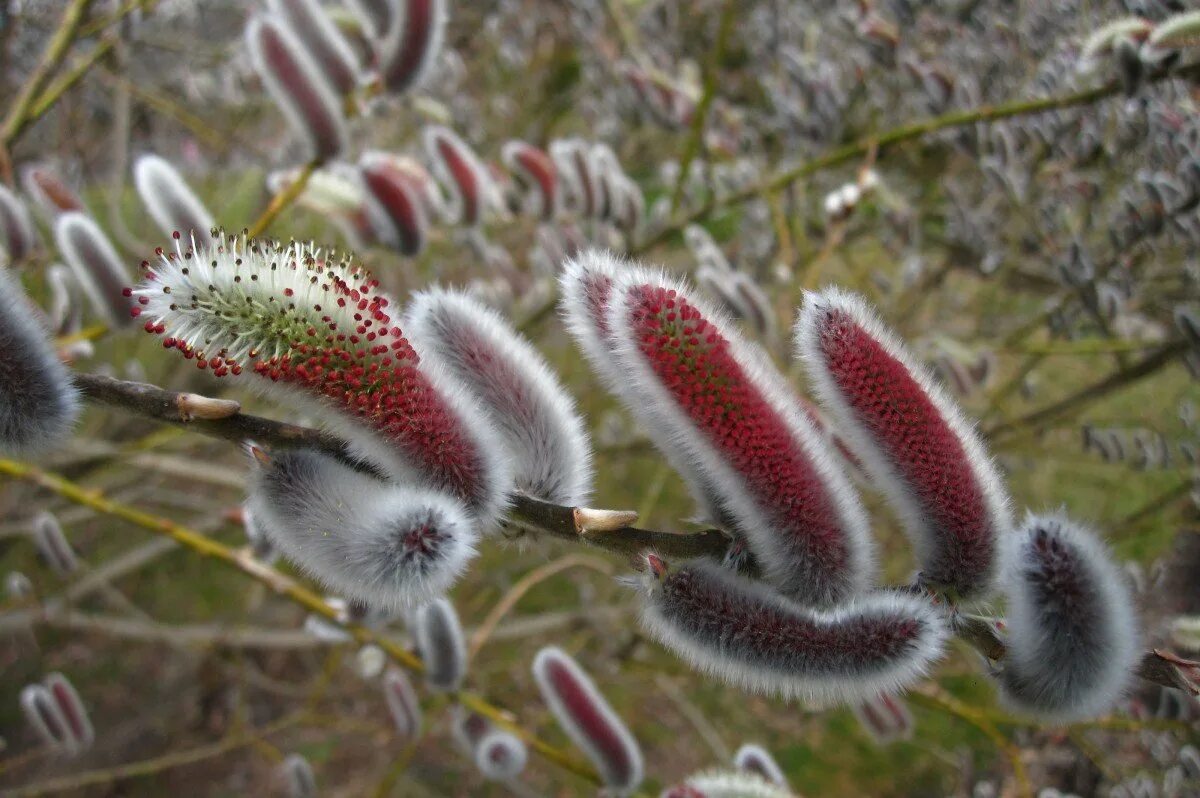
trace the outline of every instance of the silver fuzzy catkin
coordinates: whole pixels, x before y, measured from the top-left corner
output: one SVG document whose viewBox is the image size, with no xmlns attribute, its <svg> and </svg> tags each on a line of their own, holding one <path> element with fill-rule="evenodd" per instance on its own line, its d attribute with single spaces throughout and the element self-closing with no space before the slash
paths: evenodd
<svg viewBox="0 0 1200 798">
<path fill-rule="evenodd" d="M 201 240 L 207 237 L 215 225 L 212 215 L 182 177 L 166 159 L 153 154 L 148 154 L 140 157 L 135 163 L 133 169 L 135 187 L 147 211 L 164 235 L 169 236 L 177 232 L 186 237 L 194 235 Z"/>
<path fill-rule="evenodd" d="M 258 522 L 283 554 L 331 589 L 371 606 L 394 610 L 420 605 L 449 589 L 474 556 L 476 535 L 472 518 L 462 503 L 437 491 L 393 485 L 357 471 L 327 455 L 299 449 L 255 457 L 248 506 L 253 521 Z"/>
<path fill-rule="evenodd" d="M 456 611 L 451 603 L 444 598 L 433 601 L 416 611 L 414 635 L 418 650 L 425 666 L 425 680 L 428 687 L 437 692 L 454 692 L 460 688 L 465 677 L 467 668 L 467 655 L 463 631 Z"/>
<path fill-rule="evenodd" d="M 754 582 L 707 561 L 691 561 L 671 570 L 660 558 L 646 554 L 645 595 L 641 621 L 646 632 L 696 669 L 746 690 L 823 704 L 856 702 L 886 690 L 898 690 L 921 678 L 941 655 L 948 632 L 940 611 L 926 598 L 895 592 L 865 593 L 831 611 L 814 610 L 787 599 L 760 582 Z"/>
<path fill-rule="evenodd" d="M 69 435 L 79 412 L 79 398 L 68 371 L 58 358 L 45 330 L 14 275 L 6 268 L 0 266 L 0 452 L 13 455 L 33 455 L 61 444 Z"/>
<path fill-rule="evenodd" d="M 110 327 L 119 328 L 129 325 L 132 320 L 125 292 L 131 282 L 129 271 L 108 237 L 92 218 L 81 212 L 71 211 L 58 216 L 54 224 L 54 234 L 56 246 L 82 288 L 94 311 L 99 314 Z"/>
<path fill-rule="evenodd" d="M 512 458 L 516 487 L 539 499 L 575 507 L 586 502 L 591 489 L 591 449 L 585 427 L 572 400 L 540 353 L 494 310 L 461 293 L 436 289 L 416 295 L 402 323 L 423 363 L 436 363 L 472 393 L 502 436 Z"/>
<path fill-rule="evenodd" d="M 1087 529 L 1060 515 L 1029 516 L 1016 537 L 1002 584 L 1008 603 L 1008 649 L 999 677 L 1003 702 L 1018 711 L 1052 722 L 1066 722 L 1099 716 L 1113 709 L 1126 690 L 1139 661 L 1139 631 L 1133 599 L 1121 569 L 1113 562 L 1105 546 Z"/>
</svg>

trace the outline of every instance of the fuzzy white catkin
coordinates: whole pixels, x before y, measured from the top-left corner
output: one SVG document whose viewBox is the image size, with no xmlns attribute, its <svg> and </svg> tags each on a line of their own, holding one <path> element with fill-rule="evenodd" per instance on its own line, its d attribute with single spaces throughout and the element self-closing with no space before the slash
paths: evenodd
<svg viewBox="0 0 1200 798">
<path fill-rule="evenodd" d="M 215 225 L 212 215 L 182 177 L 166 159 L 153 154 L 140 156 L 133 168 L 135 186 L 145 208 L 164 235 L 170 236 L 177 231 L 184 236 L 194 235 L 198 238 L 206 237 Z"/>
<path fill-rule="evenodd" d="M 444 592 L 457 580 L 475 554 L 476 535 L 472 519 L 462 503 L 438 492 L 390 484 L 359 472 L 325 454 L 302 450 L 278 452 L 265 464 L 254 461 L 248 505 L 251 516 L 288 558 L 333 590 L 371 606 L 392 610 L 419 605 Z"/>
<path fill-rule="evenodd" d="M 436 289 L 416 294 L 402 324 L 423 362 L 435 361 L 472 394 L 500 432 L 512 456 L 516 487 L 540 499 L 576 507 L 585 503 L 590 492 L 592 474 L 590 441 L 574 403 L 540 353 L 494 310 L 461 293 Z"/>
<path fill-rule="evenodd" d="M 430 689 L 439 692 L 452 692 L 460 688 L 465 677 L 467 665 L 466 646 L 459 618 L 452 604 L 447 599 L 438 599 L 417 610 L 414 634 L 419 652 L 425 664 L 425 680 Z"/>
<path fill-rule="evenodd" d="M 1008 652 L 999 675 L 1002 700 L 1014 710 L 1050 722 L 1061 723 L 1096 717 L 1112 710 L 1128 688 L 1140 658 L 1140 632 L 1128 583 L 1106 548 L 1092 532 L 1061 515 L 1029 516 L 1016 536 L 1002 582 L 1008 605 Z"/>
<path fill-rule="evenodd" d="M 35 455 L 61 444 L 69 436 L 79 412 L 79 397 L 69 373 L 58 358 L 45 330 L 14 275 L 5 267 L 0 267 L 0 452 L 13 455 Z"/>
</svg>

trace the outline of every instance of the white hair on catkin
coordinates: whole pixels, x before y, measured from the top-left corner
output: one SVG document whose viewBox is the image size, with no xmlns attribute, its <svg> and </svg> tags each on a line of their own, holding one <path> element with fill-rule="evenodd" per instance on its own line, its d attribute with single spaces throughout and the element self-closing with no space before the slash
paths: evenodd
<svg viewBox="0 0 1200 798">
<path fill-rule="evenodd" d="M 557 647 L 547 645 L 536 654 L 532 667 L 532 672 L 542 696 L 555 718 L 576 746 L 583 750 L 596 767 L 610 794 L 626 795 L 635 791 L 642 781 L 644 772 L 643 756 L 639 745 L 625 724 L 615 712 L 588 675 L 573 658 Z"/>
<path fill-rule="evenodd" d="M 283 113 L 294 133 L 305 143 L 308 160 L 330 160 L 346 150 L 349 137 L 341 100 L 328 75 L 314 62 L 310 53 L 290 27 L 273 17 L 256 16 L 250 20 L 245 29 L 245 42 L 253 66 L 276 105 Z"/>
<path fill-rule="evenodd" d="M 583 352 L 590 366 L 606 389 L 615 396 L 627 395 L 637 387 L 629 382 L 617 364 L 607 322 L 609 300 L 616 278 L 634 265 L 605 250 L 588 250 L 565 261 L 560 279 L 561 312 L 567 329 Z M 659 446 L 660 450 L 670 465 L 683 479 L 697 507 L 698 520 L 728 529 L 733 528 L 733 521 L 722 508 L 716 491 L 693 461 L 679 450 Z M 624 405 L 646 434 L 651 434 L 665 426 L 661 409 L 648 398 L 638 402 L 632 398 Z"/>
<path fill-rule="evenodd" d="M 537 498 L 574 507 L 585 503 L 590 493 L 592 472 L 590 441 L 573 401 L 539 352 L 494 310 L 461 293 L 436 289 L 416 294 L 402 323 L 423 363 L 436 362 L 476 398 L 502 436 L 513 459 L 515 486 Z"/>
<path fill-rule="evenodd" d="M 69 372 L 57 356 L 47 332 L 16 278 L 6 267 L 0 267 L 0 452 L 10 455 L 28 456 L 38 454 L 61 444 L 69 437 L 79 413 L 79 396 Z"/>
<path fill-rule="evenodd" d="M 507 781 L 516 777 L 523 771 L 528 759 L 527 749 L 523 741 L 511 733 L 501 729 L 492 729 L 480 739 L 475 749 L 474 756 L 476 765 L 485 778 L 495 781 Z"/>
<path fill-rule="evenodd" d="M 22 259 L 38 246 L 38 234 L 26 205 L 17 195 L 4 185 L 0 185 L 0 257 L 6 252 L 8 257 L 15 261 Z"/>
<path fill-rule="evenodd" d="M 398 668 L 392 667 L 385 672 L 382 681 L 386 704 L 398 734 L 406 738 L 414 738 L 419 734 L 422 724 L 422 712 L 419 701 L 411 681 L 405 673 Z"/>
<path fill-rule="evenodd" d="M 354 90 L 361 80 L 361 69 L 357 55 L 328 13 L 316 0 L 268 0 L 268 6 L 271 12 L 285 23 L 303 44 L 337 92 L 344 95 Z"/>
<path fill-rule="evenodd" d="M 1091 531 L 1061 515 L 1030 515 L 1016 536 L 1002 582 L 1008 605 L 1008 652 L 1001 664 L 999 679 L 1002 701 L 1014 710 L 1051 722 L 1062 723 L 1100 716 L 1112 710 L 1128 688 L 1140 659 L 1139 626 L 1134 610 L 1135 603 L 1121 569 L 1112 560 L 1109 551 Z"/>
<path fill-rule="evenodd" d="M 425 680 L 430 689 L 439 692 L 453 692 L 460 688 L 467 672 L 467 656 L 464 636 L 457 612 L 452 604 L 444 598 L 440 598 L 416 610 L 414 637 L 420 655 L 425 665 Z"/>
<path fill-rule="evenodd" d="M 759 745 L 751 743 L 745 743 L 735 753 L 733 759 L 733 765 L 735 769 L 751 773 L 759 776 L 765 780 L 784 788 L 788 787 L 787 779 L 775 759 L 766 749 Z"/>
<path fill-rule="evenodd" d="M 621 398 L 627 405 L 654 404 L 658 425 L 649 433 L 661 450 L 681 452 L 721 504 L 724 516 L 747 543 L 766 579 L 787 595 L 812 606 L 832 606 L 868 588 L 875 574 L 874 547 L 867 517 L 856 492 L 782 375 L 760 350 L 745 340 L 726 316 L 695 296 L 690 287 L 657 269 L 628 268 L 615 279 L 607 319 L 613 358 L 622 378 Z"/>
<path fill-rule="evenodd" d="M 399 610 L 427 602 L 451 587 L 474 556 L 477 537 L 470 514 L 461 502 L 436 491 L 393 485 L 359 472 L 331 457 L 310 450 L 275 452 L 266 464 L 256 462 L 252 472 L 248 509 L 283 554 L 330 589 L 371 606 Z"/>
<path fill-rule="evenodd" d="M 646 591 L 640 624 L 648 634 L 697 670 L 750 692 L 803 700 L 819 706 L 859 701 L 880 692 L 901 690 L 923 677 L 942 654 L 949 630 L 941 613 L 927 598 L 898 592 L 876 592 L 860 596 L 831 611 L 814 610 L 787 599 L 764 584 L 743 577 L 708 561 L 696 560 L 670 570 L 655 555 L 647 555 L 649 566 L 643 580 Z"/>
<path fill-rule="evenodd" d="M 81 212 L 73 211 L 58 216 L 54 224 L 54 236 L 57 248 L 83 290 L 94 310 L 114 329 L 131 324 L 130 309 L 124 293 L 131 281 L 124 263 L 109 239 L 92 218 Z"/>
<path fill-rule="evenodd" d="M 874 482 L 894 506 L 916 550 L 924 580 L 933 586 L 952 589 L 961 599 L 987 596 L 1002 568 L 1003 543 L 1012 526 L 1003 480 L 980 438 L 954 402 L 861 297 L 832 288 L 822 292 L 807 292 L 795 330 L 795 347 L 818 397 Z"/>
<path fill-rule="evenodd" d="M 660 798 L 796 798 L 786 786 L 773 783 L 757 774 L 741 771 L 726 771 L 714 770 L 703 772 L 690 776 L 682 783 L 669 788 L 661 793 Z"/>
<path fill-rule="evenodd" d="M 503 443 L 474 400 L 436 364 L 422 364 L 392 317 L 398 305 L 359 264 L 344 255 L 304 243 L 217 236 L 206 245 L 184 248 L 181 242 L 146 266 L 146 277 L 132 292 L 140 318 L 149 319 L 145 328 L 216 376 L 237 379 L 314 418 L 348 443 L 352 452 L 400 484 L 416 484 L 461 498 L 483 525 L 497 520 L 507 505 L 512 479 Z M 367 373 L 374 377 L 367 387 L 356 375 Z"/>
<path fill-rule="evenodd" d="M 393 7 L 397 13 L 391 15 L 390 22 L 380 45 L 380 69 L 386 89 L 392 93 L 402 93 L 420 87 L 431 75 L 444 45 L 445 29 L 448 18 L 448 0 L 394 0 Z"/>
<path fill-rule="evenodd" d="M 183 236 L 195 235 L 199 237 L 207 236 L 215 225 L 212 215 L 181 176 L 167 160 L 154 154 L 146 154 L 137 159 L 133 168 L 135 186 L 144 206 L 161 231 L 168 236 L 178 231 Z"/>
</svg>

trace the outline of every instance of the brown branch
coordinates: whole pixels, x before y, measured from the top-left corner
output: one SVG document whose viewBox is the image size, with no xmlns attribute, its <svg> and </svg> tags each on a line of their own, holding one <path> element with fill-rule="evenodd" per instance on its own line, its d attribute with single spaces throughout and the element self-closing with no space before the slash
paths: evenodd
<svg viewBox="0 0 1200 798">
<path fill-rule="evenodd" d="M 733 539 L 723 531 L 714 529 L 688 534 L 646 530 L 627 525 L 630 513 L 555 505 L 518 492 L 510 496 L 509 523 L 568 542 L 589 544 L 630 558 L 650 549 L 668 558 L 724 557 Z M 88 400 L 130 411 L 150 419 L 183 427 L 199 433 L 235 442 L 249 439 L 280 448 L 313 447 L 348 461 L 346 446 L 341 440 L 325 432 L 238 412 L 219 419 L 188 419 L 180 411 L 181 397 L 195 396 L 166 390 L 152 385 L 81 373 L 74 380 Z M 1137 675 L 1154 683 L 1187 691 L 1190 695 L 1199 695 L 1200 663 L 1181 659 L 1169 653 L 1156 650 L 1146 653 Z M 990 660 L 1002 661 L 1006 654 L 1005 644 L 987 619 L 964 615 L 955 618 L 955 630 L 958 636 Z"/>
</svg>

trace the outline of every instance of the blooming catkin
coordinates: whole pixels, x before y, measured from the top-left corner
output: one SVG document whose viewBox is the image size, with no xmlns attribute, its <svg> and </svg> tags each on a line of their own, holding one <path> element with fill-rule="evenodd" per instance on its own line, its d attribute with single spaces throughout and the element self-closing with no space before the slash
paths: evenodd
<svg viewBox="0 0 1200 798">
<path fill-rule="evenodd" d="M 109 239 L 95 222 L 84 213 L 72 211 L 58 216 L 54 225 L 54 235 L 57 247 L 83 290 L 94 310 L 101 315 L 109 326 L 115 328 L 128 325 L 130 320 L 123 291 L 129 282 L 128 270 Z"/>
<path fill-rule="evenodd" d="M 396 303 L 378 289 L 378 282 L 354 262 L 307 244 L 283 244 L 239 238 L 218 239 L 198 250 L 177 248 L 144 265 L 147 276 L 131 294 L 137 302 L 131 312 L 145 322 L 144 328 L 217 377 L 240 377 L 303 411 L 317 416 L 349 442 L 355 455 L 371 461 L 397 482 L 420 485 L 462 499 L 480 522 L 494 522 L 506 502 L 511 479 L 499 437 L 480 416 L 474 402 L 437 370 L 423 364 L 391 317 Z"/>
<path fill-rule="evenodd" d="M 443 46 L 446 22 L 448 17 L 447 0 L 395 0 L 394 6 L 398 12 L 391 15 L 387 32 L 381 44 L 380 72 L 388 92 L 398 94 L 420 86 L 430 74 Z"/>
<path fill-rule="evenodd" d="M 389 484 L 359 472 L 327 455 L 296 449 L 254 459 L 248 506 L 252 518 L 259 523 L 282 553 L 329 588 L 371 606 L 396 610 L 421 604 L 449 590 L 473 557 L 476 535 L 468 510 L 453 498 L 429 490 Z"/>
<path fill-rule="evenodd" d="M 885 329 L 861 298 L 835 290 L 807 294 L 796 328 L 796 346 L 823 405 L 833 416 L 867 471 L 897 509 L 916 547 L 923 582 L 966 598 L 987 594 L 998 573 L 1003 539 L 1011 527 L 1004 486 L 980 439 L 952 401 L 894 335 Z"/>
<path fill-rule="evenodd" d="M 867 588 L 873 573 L 873 550 L 866 515 L 849 481 L 832 457 L 785 381 L 760 351 L 751 347 L 725 319 L 660 272 L 644 269 L 627 270 L 614 285 L 608 315 L 616 365 L 623 372 L 622 397 L 628 406 L 649 400 L 658 408 L 659 428 L 650 432 L 661 449 L 678 449 L 699 471 L 759 563 L 767 580 L 787 595 L 813 606 L 832 606 Z"/>
<path fill-rule="evenodd" d="M 179 174 L 166 160 L 156 155 L 148 154 L 139 158 L 133 168 L 135 185 L 143 204 L 162 232 L 168 236 L 178 232 L 185 236 L 206 237 L 214 226 L 213 217 Z"/>
<path fill-rule="evenodd" d="M 494 310 L 461 293 L 436 289 L 417 294 L 407 312 L 403 324 L 423 362 L 434 362 L 459 381 L 478 399 L 493 425 L 502 434 L 512 458 L 516 487 L 542 500 L 573 506 L 584 503 L 591 489 L 591 450 L 585 429 L 572 400 L 539 352 Z"/>
<path fill-rule="evenodd" d="M 671 570 L 655 555 L 647 555 L 646 592 L 641 621 L 646 632 L 695 668 L 748 691 L 810 700 L 819 703 L 846 703 L 907 686 L 922 676 L 941 654 L 947 631 L 939 611 L 922 596 L 882 592 L 866 594 L 828 612 L 808 609 L 767 588 L 707 561 L 693 561 Z"/>
<path fill-rule="evenodd" d="M 558 722 L 577 746 L 582 749 L 597 768 L 606 788 L 613 794 L 626 795 L 636 790 L 643 778 L 643 759 L 640 747 L 624 723 L 616 714 L 581 667 L 567 654 L 557 647 L 549 646 L 540 650 L 534 659 L 532 671 L 543 698 Z"/>
<path fill-rule="evenodd" d="M 1002 699 L 1013 709 L 1053 722 L 1066 722 L 1098 716 L 1112 710 L 1128 687 L 1139 660 L 1139 632 L 1132 597 L 1121 570 L 1113 562 L 1107 549 L 1090 531 L 1061 516 L 1030 516 L 1018 533 L 1001 582 L 1008 601 L 1008 649 L 999 677 Z"/>
<path fill-rule="evenodd" d="M 69 373 L 58 358 L 44 328 L 15 277 L 6 267 L 0 267 L 0 453 L 22 455 L 36 454 L 60 444 L 68 437 L 79 412 L 79 398 Z"/>
<path fill-rule="evenodd" d="M 452 604 L 447 599 L 438 599 L 418 609 L 416 614 L 414 635 L 418 650 L 424 662 L 426 683 L 432 689 L 439 692 L 453 692 L 460 688 L 466 673 L 467 659 L 464 637 L 459 618 Z"/>
<path fill-rule="evenodd" d="M 298 37 L 289 27 L 273 17 L 255 17 L 246 25 L 245 40 L 253 66 L 274 101 L 286 117 L 295 134 L 305 143 L 308 159 L 331 160 L 347 148 L 348 134 L 341 101 L 333 84 Z"/>
</svg>

